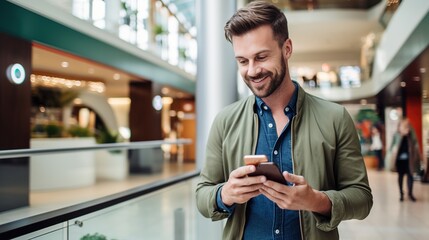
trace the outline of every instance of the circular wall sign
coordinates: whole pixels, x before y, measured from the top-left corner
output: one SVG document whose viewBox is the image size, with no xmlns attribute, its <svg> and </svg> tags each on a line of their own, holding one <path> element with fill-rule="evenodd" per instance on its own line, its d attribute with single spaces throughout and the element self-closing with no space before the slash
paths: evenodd
<svg viewBox="0 0 429 240">
<path fill-rule="evenodd" d="M 162 109 L 162 97 L 158 95 L 154 96 L 154 97 L 152 101 L 152 105 L 154 109 L 158 111 Z"/>
<path fill-rule="evenodd" d="M 18 63 L 14 63 L 16 64 L 12 64 L 7 68 L 6 73 L 7 77 L 11 83 L 16 84 L 21 84 L 24 82 L 26 74 L 25 71 L 24 67 L 20 64 Z"/>
</svg>

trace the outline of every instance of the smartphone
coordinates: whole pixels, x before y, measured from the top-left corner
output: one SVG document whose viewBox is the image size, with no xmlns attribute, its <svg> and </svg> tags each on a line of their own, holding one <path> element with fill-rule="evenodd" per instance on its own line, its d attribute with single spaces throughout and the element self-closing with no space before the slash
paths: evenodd
<svg viewBox="0 0 429 240">
<path fill-rule="evenodd" d="M 256 167 L 256 171 L 250 174 L 247 175 L 250 176 L 257 176 L 264 175 L 269 180 L 284 184 L 288 184 L 287 183 L 282 174 L 280 170 L 276 164 L 272 162 L 268 162 L 267 156 L 263 155 L 247 155 L 244 157 L 244 161 L 246 165 L 255 165 Z"/>
<path fill-rule="evenodd" d="M 255 165 L 255 166 L 259 164 L 259 163 L 268 162 L 268 159 L 266 155 L 245 155 L 244 157 L 244 161 L 245 165 Z"/>
</svg>

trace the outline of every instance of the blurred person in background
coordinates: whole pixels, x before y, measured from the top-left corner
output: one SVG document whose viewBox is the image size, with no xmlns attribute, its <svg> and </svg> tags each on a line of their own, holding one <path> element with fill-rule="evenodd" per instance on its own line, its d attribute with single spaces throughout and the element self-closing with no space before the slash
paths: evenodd
<svg viewBox="0 0 429 240">
<path fill-rule="evenodd" d="M 392 170 L 398 172 L 398 182 L 400 194 L 400 199 L 401 203 L 404 199 L 403 181 L 406 174 L 407 177 L 408 196 L 413 202 L 417 200 L 413 194 L 413 184 L 414 180 L 413 177 L 414 172 L 420 168 L 420 163 L 421 159 L 422 159 L 420 155 L 419 146 L 415 132 L 413 128 L 410 124 L 408 118 L 403 118 L 399 123 L 397 132 L 394 134 L 393 138 L 392 143 L 389 149 L 390 153 L 390 158 Z"/>
</svg>

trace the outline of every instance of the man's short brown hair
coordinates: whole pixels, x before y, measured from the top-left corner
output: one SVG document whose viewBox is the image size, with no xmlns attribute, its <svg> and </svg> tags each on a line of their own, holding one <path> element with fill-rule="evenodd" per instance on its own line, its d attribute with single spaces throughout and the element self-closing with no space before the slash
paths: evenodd
<svg viewBox="0 0 429 240">
<path fill-rule="evenodd" d="M 252 30 L 264 25 L 270 25 L 273 31 L 274 36 L 281 47 L 285 40 L 289 38 L 287 20 L 285 16 L 281 10 L 272 4 L 267 2 L 261 1 L 254 1 L 238 10 L 230 19 L 226 24 L 224 28 L 225 34 L 226 39 L 232 43 L 232 36 L 239 36 L 244 34 Z"/>
</svg>

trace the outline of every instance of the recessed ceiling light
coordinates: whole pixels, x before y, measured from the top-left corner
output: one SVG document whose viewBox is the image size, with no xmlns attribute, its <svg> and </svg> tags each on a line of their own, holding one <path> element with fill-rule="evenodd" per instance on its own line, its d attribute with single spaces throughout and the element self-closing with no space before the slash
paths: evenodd
<svg viewBox="0 0 429 240">
<path fill-rule="evenodd" d="M 69 66 L 69 62 L 63 61 L 62 63 L 61 61 L 61 65 L 63 68 L 67 68 Z"/>
<path fill-rule="evenodd" d="M 171 91 L 167 88 L 165 87 L 161 89 L 161 93 L 165 95 L 169 94 L 170 92 Z"/>
<path fill-rule="evenodd" d="M 400 86 L 402 87 L 406 87 L 406 82 L 402 81 L 401 80 Z"/>
<path fill-rule="evenodd" d="M 113 76 L 113 79 L 116 80 L 120 80 L 121 79 L 121 75 L 119 73 L 115 73 Z"/>
<path fill-rule="evenodd" d="M 187 103 L 183 105 L 183 109 L 188 112 L 193 110 L 193 105 L 189 103 Z"/>
<path fill-rule="evenodd" d="M 426 68 L 422 67 L 421 69 L 420 67 L 420 73 L 425 73 L 426 72 Z"/>
<path fill-rule="evenodd" d="M 414 75 L 413 80 L 417 82 L 420 81 L 420 77 L 419 76 L 415 76 Z"/>
</svg>

